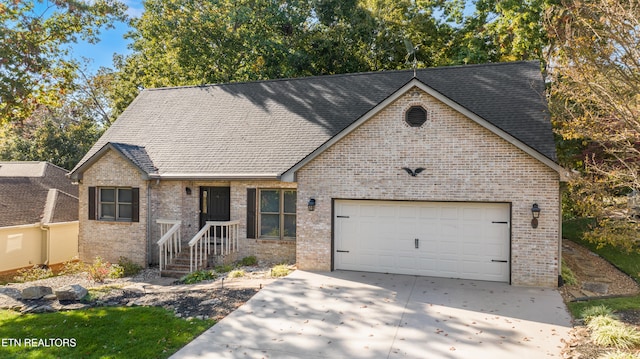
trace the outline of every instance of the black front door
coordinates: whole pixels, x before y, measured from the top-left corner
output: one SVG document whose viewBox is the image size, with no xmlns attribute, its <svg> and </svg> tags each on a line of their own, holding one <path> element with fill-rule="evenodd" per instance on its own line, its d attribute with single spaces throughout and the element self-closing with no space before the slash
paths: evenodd
<svg viewBox="0 0 640 359">
<path fill-rule="evenodd" d="M 206 221 L 230 221 L 230 187 L 200 187 L 200 229 L 204 226 Z"/>
</svg>

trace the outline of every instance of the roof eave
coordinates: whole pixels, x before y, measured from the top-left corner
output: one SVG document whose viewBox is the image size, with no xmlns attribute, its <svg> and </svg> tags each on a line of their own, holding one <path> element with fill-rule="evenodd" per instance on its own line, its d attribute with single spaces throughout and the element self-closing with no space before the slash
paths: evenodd
<svg viewBox="0 0 640 359">
<path fill-rule="evenodd" d="M 200 180 L 223 180 L 227 181 L 232 180 L 281 180 L 281 175 L 277 173 L 230 173 L 226 174 L 222 173 L 219 174 L 215 173 L 167 173 L 165 174 L 155 175 L 150 178 L 152 179 L 167 180 L 189 180 L 193 181 Z"/>
</svg>

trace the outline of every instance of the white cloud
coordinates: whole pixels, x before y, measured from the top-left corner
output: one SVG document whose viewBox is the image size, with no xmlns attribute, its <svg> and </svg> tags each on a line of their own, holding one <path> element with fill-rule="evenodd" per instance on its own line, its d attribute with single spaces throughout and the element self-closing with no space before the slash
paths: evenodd
<svg viewBox="0 0 640 359">
<path fill-rule="evenodd" d="M 137 18 L 141 17 L 144 11 L 143 0 L 123 0 L 123 3 L 129 8 L 126 10 L 126 14 L 130 17 L 133 18 Z"/>
</svg>

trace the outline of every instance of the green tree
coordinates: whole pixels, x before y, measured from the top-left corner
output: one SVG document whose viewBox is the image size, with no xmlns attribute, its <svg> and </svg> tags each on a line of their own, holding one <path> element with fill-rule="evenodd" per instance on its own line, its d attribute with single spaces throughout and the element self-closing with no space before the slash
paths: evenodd
<svg viewBox="0 0 640 359">
<path fill-rule="evenodd" d="M 19 121 L 7 122 L 0 126 L 0 160 L 19 160 L 48 161 L 66 169 L 72 169 L 82 156 L 86 153 L 112 121 L 108 101 L 108 94 L 112 83 L 113 73 L 106 69 L 100 69 L 96 75 L 89 77 L 80 72 L 82 81 L 77 81 L 72 85 L 76 90 L 60 99 L 60 104 L 54 107 L 40 106 L 26 119 Z"/>
<path fill-rule="evenodd" d="M 452 43 L 453 56 L 456 62 L 465 63 L 499 62 L 536 59 L 546 62 L 545 49 L 548 45 L 548 39 L 543 19 L 547 9 L 553 0 L 475 0 L 475 13 L 464 19 L 464 24 L 456 34 L 456 38 Z"/>
<path fill-rule="evenodd" d="M 73 85 L 78 63 L 69 59 L 69 44 L 75 43 L 80 39 L 93 43 L 97 41 L 100 29 L 111 26 L 115 20 L 124 20 L 124 4 L 114 0 L 77 1 L 71 0 L 45 1 L 34 0 L 32 1 L 7 1 L 0 3 L 0 123 L 12 122 L 25 120 L 41 106 L 57 107 L 64 96 L 73 91 Z"/>
<path fill-rule="evenodd" d="M 631 190 L 640 188 L 640 55 L 640 0 L 562 0 L 549 10 L 546 23 L 553 45 L 552 83 L 550 105 L 556 127 L 563 140 L 577 142 L 582 150 L 581 155 L 575 162 L 580 174 L 570 183 L 571 193 L 579 214 L 593 216 L 599 219 L 600 226 L 589 237 L 601 243 L 610 243 L 632 248 L 638 237 L 638 224 L 627 219 L 626 206 L 626 196 Z"/>
</svg>

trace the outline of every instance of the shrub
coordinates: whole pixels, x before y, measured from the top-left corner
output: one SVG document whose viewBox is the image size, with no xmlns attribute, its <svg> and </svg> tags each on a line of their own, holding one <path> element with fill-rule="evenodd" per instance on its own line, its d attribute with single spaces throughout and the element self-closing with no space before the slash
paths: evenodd
<svg viewBox="0 0 640 359">
<path fill-rule="evenodd" d="M 631 353 L 619 351 L 614 351 L 616 352 L 609 352 L 597 358 L 599 359 L 640 359 L 640 356 Z"/>
<path fill-rule="evenodd" d="M 218 273 L 227 273 L 233 270 L 234 269 L 233 265 L 220 265 L 222 266 L 217 266 L 215 267 L 215 271 Z"/>
<path fill-rule="evenodd" d="M 612 323 L 607 325 L 603 325 L 597 328 L 591 333 L 591 337 L 594 343 L 598 345 L 626 349 L 637 347 L 640 343 L 640 332 L 635 328 L 627 325 L 619 321 L 615 321 Z"/>
<path fill-rule="evenodd" d="M 563 259 L 561 265 L 561 275 L 565 284 L 569 285 L 573 285 L 577 284 L 577 280 L 574 274 L 571 269 L 567 266 Z"/>
<path fill-rule="evenodd" d="M 271 277 L 282 277 L 286 276 L 291 273 L 291 269 L 289 269 L 288 265 L 284 264 L 280 264 L 271 268 Z"/>
<path fill-rule="evenodd" d="M 587 326 L 590 330 L 595 331 L 602 327 L 613 325 L 618 322 L 616 317 L 612 315 L 597 315 L 599 316 L 590 317 L 588 321 L 586 321 L 587 325 Z"/>
<path fill-rule="evenodd" d="M 124 271 L 123 267 L 117 264 L 112 264 L 107 261 L 105 261 L 99 256 L 94 259 L 93 264 L 87 266 L 87 270 L 89 279 L 99 283 L 103 283 L 106 278 L 113 278 L 111 279 L 119 278 L 123 276 Z"/>
<path fill-rule="evenodd" d="M 142 267 L 126 257 L 122 256 L 119 258 L 118 265 L 123 268 L 123 276 L 126 277 L 130 277 L 134 276 L 139 273 L 142 269 Z"/>
<path fill-rule="evenodd" d="M 200 282 L 206 280 L 213 280 L 217 278 L 217 274 L 213 271 L 209 270 L 200 270 L 188 274 L 182 277 L 180 281 L 186 284 L 192 284 Z"/>
<path fill-rule="evenodd" d="M 19 282 L 27 282 L 42 279 L 48 278 L 54 276 L 54 274 L 50 268 L 37 265 L 30 268 L 21 269 L 17 271 L 17 275 L 14 277 L 14 281 Z"/>
<path fill-rule="evenodd" d="M 249 256 L 241 259 L 240 264 L 242 266 L 256 266 L 258 263 L 257 258 L 254 256 Z"/>
<path fill-rule="evenodd" d="M 245 271 L 240 269 L 235 269 L 237 270 L 230 271 L 228 275 L 231 278 L 236 278 L 243 277 L 246 275 Z"/>
<path fill-rule="evenodd" d="M 82 262 L 76 259 L 72 259 L 63 263 L 63 266 L 59 273 L 59 275 L 69 275 L 81 273 L 86 271 L 87 269 L 85 263 Z"/>
<path fill-rule="evenodd" d="M 581 312 L 581 316 L 587 324 L 595 317 L 605 316 L 608 317 L 612 317 L 614 320 L 618 318 L 613 314 L 613 310 L 609 308 L 604 305 L 596 305 L 598 306 L 593 306 L 586 308 Z"/>
</svg>

